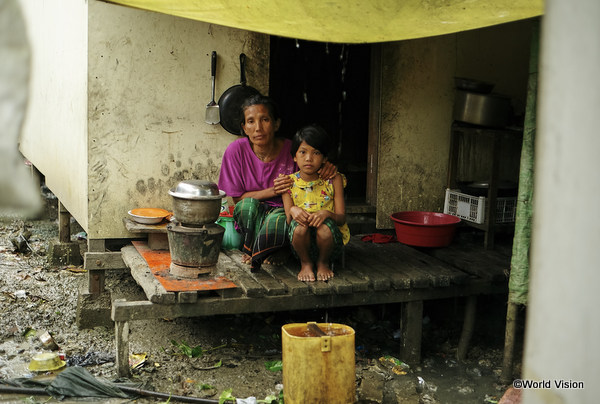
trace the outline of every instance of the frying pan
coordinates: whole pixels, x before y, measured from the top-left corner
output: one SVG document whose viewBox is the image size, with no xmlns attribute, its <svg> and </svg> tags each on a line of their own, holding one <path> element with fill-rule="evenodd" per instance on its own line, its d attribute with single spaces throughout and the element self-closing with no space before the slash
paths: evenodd
<svg viewBox="0 0 600 404">
<path fill-rule="evenodd" d="M 253 95 L 260 94 L 259 91 L 252 87 L 246 85 L 245 68 L 245 61 L 246 55 L 243 53 L 240 54 L 240 84 L 231 87 L 224 92 L 220 97 L 218 102 L 220 114 L 220 123 L 224 129 L 233 134 L 238 135 L 242 134 L 240 124 L 242 120 L 241 109 L 242 103 L 249 97 Z"/>
</svg>

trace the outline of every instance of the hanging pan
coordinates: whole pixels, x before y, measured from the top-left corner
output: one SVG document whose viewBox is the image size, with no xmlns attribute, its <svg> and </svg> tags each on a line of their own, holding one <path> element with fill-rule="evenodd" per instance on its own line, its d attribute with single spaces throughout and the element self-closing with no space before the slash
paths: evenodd
<svg viewBox="0 0 600 404">
<path fill-rule="evenodd" d="M 241 128 L 240 124 L 242 120 L 241 104 L 249 97 L 253 95 L 260 94 L 259 91 L 252 87 L 246 85 L 245 68 L 245 61 L 246 55 L 242 52 L 240 55 L 240 84 L 231 87 L 222 94 L 218 102 L 220 114 L 220 122 L 223 128 L 229 132 L 236 135 L 241 135 Z"/>
</svg>

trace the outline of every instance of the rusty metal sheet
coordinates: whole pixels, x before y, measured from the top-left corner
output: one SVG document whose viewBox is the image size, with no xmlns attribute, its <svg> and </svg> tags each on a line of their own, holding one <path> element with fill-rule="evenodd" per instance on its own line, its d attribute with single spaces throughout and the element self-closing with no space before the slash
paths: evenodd
<svg viewBox="0 0 600 404">
<path fill-rule="evenodd" d="M 167 250 L 151 250 L 148 246 L 146 241 L 131 241 L 134 246 L 147 263 L 152 273 L 168 292 L 206 291 L 228 289 L 237 287 L 232 281 L 222 276 L 206 278 L 188 279 L 177 278 L 170 275 L 169 269 L 171 262 L 170 252 Z"/>
</svg>

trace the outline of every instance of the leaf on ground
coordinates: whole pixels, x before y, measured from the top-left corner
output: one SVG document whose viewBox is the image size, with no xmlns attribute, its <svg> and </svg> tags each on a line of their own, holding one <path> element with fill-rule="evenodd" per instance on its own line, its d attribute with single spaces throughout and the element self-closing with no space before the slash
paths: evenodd
<svg viewBox="0 0 600 404">
<path fill-rule="evenodd" d="M 281 360 L 277 360 L 275 361 L 271 361 L 265 362 L 265 366 L 267 370 L 274 372 L 281 371 L 282 369 L 282 362 Z"/>
</svg>

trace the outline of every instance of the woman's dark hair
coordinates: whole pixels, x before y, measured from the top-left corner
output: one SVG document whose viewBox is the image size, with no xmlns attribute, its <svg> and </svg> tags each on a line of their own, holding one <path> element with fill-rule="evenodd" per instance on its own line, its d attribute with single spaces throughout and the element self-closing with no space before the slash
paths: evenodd
<svg viewBox="0 0 600 404">
<path fill-rule="evenodd" d="M 241 106 L 240 111 L 240 128 L 242 135 L 244 135 L 243 131 L 241 127 L 245 122 L 245 110 L 250 107 L 256 105 L 264 105 L 267 109 L 274 122 L 280 119 L 279 109 L 275 101 L 271 97 L 258 94 L 251 96 L 244 100 Z"/>
<path fill-rule="evenodd" d="M 324 156 L 328 156 L 330 145 L 330 139 L 328 133 L 320 126 L 316 124 L 312 124 L 303 127 L 296 132 L 292 140 L 291 155 L 295 156 L 300 145 L 303 141 L 312 147 L 320 151 Z"/>
</svg>

